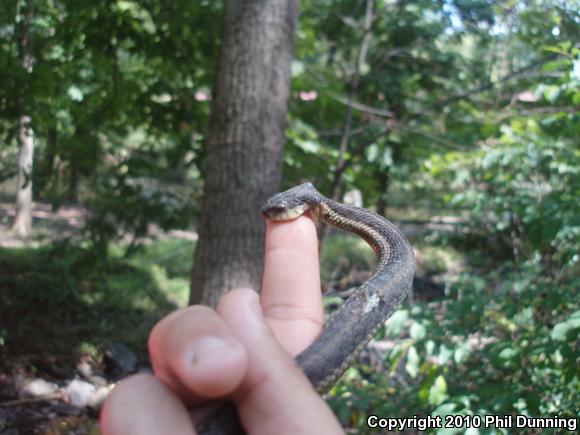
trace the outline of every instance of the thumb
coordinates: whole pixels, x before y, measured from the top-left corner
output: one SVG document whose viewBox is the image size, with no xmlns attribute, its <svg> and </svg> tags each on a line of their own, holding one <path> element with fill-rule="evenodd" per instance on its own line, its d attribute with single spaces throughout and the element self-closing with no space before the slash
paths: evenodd
<svg viewBox="0 0 580 435">
<path fill-rule="evenodd" d="M 278 433 L 309 434 L 344 434 L 343 430 L 326 404 L 319 396 L 292 357 L 280 346 L 263 318 L 258 295 L 255 291 L 248 289 L 237 289 L 222 298 L 217 310 L 229 325 L 231 329 L 245 347 L 249 356 L 248 363 L 248 372 L 233 397 L 237 405 L 241 421 L 247 432 L 256 435 Z"/>
</svg>

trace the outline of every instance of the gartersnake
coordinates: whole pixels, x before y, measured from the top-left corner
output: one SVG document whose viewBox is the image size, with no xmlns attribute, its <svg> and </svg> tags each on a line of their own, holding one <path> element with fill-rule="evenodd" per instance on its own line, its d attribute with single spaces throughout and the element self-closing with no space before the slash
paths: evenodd
<svg viewBox="0 0 580 435">
<path fill-rule="evenodd" d="M 396 227 L 382 216 L 362 208 L 337 203 L 321 195 L 311 183 L 305 183 L 269 198 L 262 211 L 266 218 L 274 220 L 289 220 L 297 217 L 309 210 L 322 221 L 360 236 L 373 248 L 378 258 L 378 264 L 375 272 L 368 280 L 355 290 L 353 294 L 329 320 L 317 340 L 297 357 L 297 361 L 315 388 L 322 393 L 330 388 L 362 350 L 378 329 L 391 315 L 406 295 L 412 284 L 415 267 L 413 251 L 408 241 Z M 197 429 L 200 435 L 238 435 L 244 433 L 236 413 L 234 405 L 230 402 L 202 422 Z"/>
</svg>

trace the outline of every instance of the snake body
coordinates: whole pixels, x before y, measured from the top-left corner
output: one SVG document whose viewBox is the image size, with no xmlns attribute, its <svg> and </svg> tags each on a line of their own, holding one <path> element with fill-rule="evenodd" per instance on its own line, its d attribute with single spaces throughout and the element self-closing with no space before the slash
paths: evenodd
<svg viewBox="0 0 580 435">
<path fill-rule="evenodd" d="M 311 183 L 305 183 L 269 198 L 262 211 L 266 218 L 274 220 L 289 220 L 297 217 L 309 210 L 322 221 L 360 236 L 372 247 L 378 258 L 378 264 L 374 273 L 368 280 L 355 290 L 353 294 L 329 320 L 317 340 L 297 357 L 297 362 L 315 388 L 321 393 L 327 391 L 344 372 L 362 350 L 378 329 L 393 313 L 411 288 L 415 267 L 413 251 L 405 236 L 391 223 L 383 217 L 366 209 L 334 202 L 320 194 Z M 232 403 L 228 403 L 198 426 L 198 433 L 204 435 L 238 435 L 244 433 Z"/>
</svg>

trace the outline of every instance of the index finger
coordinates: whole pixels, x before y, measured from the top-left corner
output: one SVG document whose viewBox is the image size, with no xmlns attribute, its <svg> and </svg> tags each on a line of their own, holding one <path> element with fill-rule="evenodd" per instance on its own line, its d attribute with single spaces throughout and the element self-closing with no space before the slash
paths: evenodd
<svg viewBox="0 0 580 435">
<path fill-rule="evenodd" d="M 264 316 L 279 342 L 294 357 L 311 344 L 319 334 L 323 325 L 323 313 L 319 266 L 318 245 L 314 221 L 309 216 L 302 216 L 294 220 L 278 222 L 268 220 L 266 232 L 265 262 L 261 301 Z"/>
</svg>

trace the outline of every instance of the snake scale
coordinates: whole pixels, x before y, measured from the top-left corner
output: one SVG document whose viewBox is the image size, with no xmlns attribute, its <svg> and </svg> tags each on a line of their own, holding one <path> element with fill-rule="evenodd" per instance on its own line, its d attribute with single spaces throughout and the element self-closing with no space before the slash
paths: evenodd
<svg viewBox="0 0 580 435">
<path fill-rule="evenodd" d="M 363 349 L 378 329 L 392 314 L 407 294 L 412 284 L 415 267 L 414 255 L 410 244 L 401 232 L 384 217 L 363 208 L 337 203 L 325 197 L 310 183 L 305 183 L 273 196 L 265 203 L 262 212 L 266 218 L 274 220 L 291 220 L 310 210 L 317 218 L 340 229 L 359 235 L 372 247 L 378 258 L 377 268 L 373 275 L 354 291 L 352 295 L 329 320 L 317 340 L 297 357 L 297 362 L 318 392 L 323 393 L 331 387 Z M 227 402 L 198 426 L 196 431 L 201 435 L 238 435 L 245 434 L 232 402 Z"/>
</svg>

